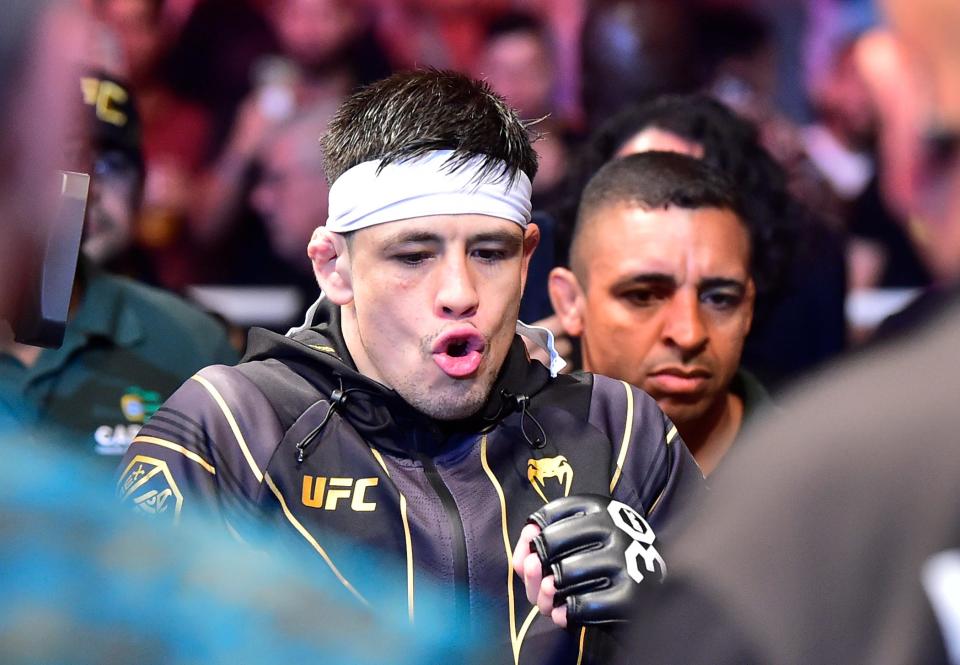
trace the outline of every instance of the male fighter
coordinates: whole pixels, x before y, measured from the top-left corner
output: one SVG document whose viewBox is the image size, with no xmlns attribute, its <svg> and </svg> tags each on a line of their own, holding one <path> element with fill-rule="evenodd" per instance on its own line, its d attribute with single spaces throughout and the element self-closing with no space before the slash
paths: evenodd
<svg viewBox="0 0 960 665">
<path fill-rule="evenodd" d="M 254 330 L 245 361 L 235 367 L 209 366 L 183 385 L 140 432 L 123 461 L 118 487 L 125 501 L 173 520 L 179 512 L 214 507 L 228 519 L 238 509 L 296 531 L 336 573 L 350 593 L 376 604 L 377 596 L 359 589 L 379 572 L 355 568 L 351 548 L 330 537 L 333 532 L 395 554 L 407 563 L 408 616 L 415 620 L 419 587 L 428 579 L 438 582 L 467 629 L 484 619 L 491 620 L 501 644 L 495 660 L 512 663 L 587 663 L 604 640 L 599 625 L 622 620 L 633 598 L 662 577 L 665 567 L 655 534 L 701 486 L 702 477 L 672 424 L 647 395 L 623 382 L 593 375 L 561 376 L 529 358 L 516 334 L 518 305 L 538 231 L 530 220 L 530 193 L 537 162 L 524 124 L 486 85 L 453 72 L 423 71 L 399 74 L 362 89 L 342 104 L 323 143 L 327 173 L 332 182 L 328 223 L 316 230 L 307 250 L 325 297 L 309 312 L 306 326 L 285 336 Z M 526 553 L 546 569 L 560 606 L 554 624 L 524 602 L 524 589 L 543 569 L 513 572 L 514 547 L 519 561 Z"/>
</svg>

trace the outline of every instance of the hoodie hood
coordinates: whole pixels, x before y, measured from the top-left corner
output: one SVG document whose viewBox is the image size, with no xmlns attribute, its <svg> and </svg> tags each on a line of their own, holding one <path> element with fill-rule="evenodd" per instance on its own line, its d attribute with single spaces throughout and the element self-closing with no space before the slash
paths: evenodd
<svg viewBox="0 0 960 665">
<path fill-rule="evenodd" d="M 310 383 L 320 394 L 319 398 L 336 404 L 335 408 L 371 445 L 395 454 L 411 457 L 422 455 L 434 456 L 444 451 L 451 436 L 458 433 L 488 431 L 513 414 L 518 413 L 536 422 L 528 410 L 532 399 L 551 381 L 549 371 L 540 363 L 529 359 L 523 341 L 516 335 L 486 402 L 472 417 L 457 421 L 440 421 L 425 415 L 412 407 L 395 391 L 358 372 L 344 341 L 340 323 L 340 307 L 325 301 L 316 311 L 311 327 L 296 331 L 289 337 L 259 328 L 252 329 L 248 339 L 247 351 L 241 362 L 268 361 L 283 363 Z M 538 422 L 535 427 L 528 427 L 523 431 L 542 432 Z M 542 445 L 533 434 L 530 441 L 531 445 Z"/>
</svg>

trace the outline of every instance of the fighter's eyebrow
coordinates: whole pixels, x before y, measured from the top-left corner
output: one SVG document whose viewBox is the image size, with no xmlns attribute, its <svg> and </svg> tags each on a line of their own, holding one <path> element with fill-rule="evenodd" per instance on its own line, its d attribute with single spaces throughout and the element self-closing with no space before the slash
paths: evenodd
<svg viewBox="0 0 960 665">
<path fill-rule="evenodd" d="M 489 232 L 480 233 L 470 236 L 468 242 L 472 244 L 475 243 L 499 243 L 516 249 L 522 245 L 522 236 L 517 234 L 506 231 L 493 231 Z"/>
<path fill-rule="evenodd" d="M 444 241 L 438 234 L 427 231 L 401 231 L 390 236 L 381 241 L 381 246 L 387 248 L 391 246 L 403 243 L 440 243 Z"/>
</svg>

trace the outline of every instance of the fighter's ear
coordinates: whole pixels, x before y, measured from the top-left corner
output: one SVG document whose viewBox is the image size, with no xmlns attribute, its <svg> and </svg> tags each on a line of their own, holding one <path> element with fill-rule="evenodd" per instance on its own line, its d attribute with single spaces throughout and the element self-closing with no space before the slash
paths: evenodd
<svg viewBox="0 0 960 665">
<path fill-rule="evenodd" d="M 338 305 L 347 305 L 353 300 L 352 283 L 347 243 L 345 238 L 340 234 L 330 231 L 324 227 L 318 227 L 314 232 L 308 246 L 307 253 L 312 263 L 315 276 L 320 287 L 330 301 Z"/>
<path fill-rule="evenodd" d="M 583 333 L 584 321 L 585 295 L 577 278 L 573 272 L 566 268 L 557 267 L 551 270 L 548 280 L 548 289 L 551 303 L 565 332 L 571 336 L 579 336 Z"/>
<path fill-rule="evenodd" d="M 522 257 L 521 280 L 521 294 L 525 289 L 529 267 L 531 259 L 535 250 L 539 244 L 541 237 L 538 226 L 534 223 L 530 223 L 524 230 Z"/>
</svg>

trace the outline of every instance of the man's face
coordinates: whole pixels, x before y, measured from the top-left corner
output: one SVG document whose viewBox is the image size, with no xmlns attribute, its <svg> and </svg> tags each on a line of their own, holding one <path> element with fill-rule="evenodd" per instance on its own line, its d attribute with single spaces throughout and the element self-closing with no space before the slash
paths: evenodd
<svg viewBox="0 0 960 665">
<path fill-rule="evenodd" d="M 650 211 L 622 204 L 597 209 L 585 230 L 589 235 L 579 247 L 581 285 L 584 290 L 581 339 L 585 369 L 625 380 L 649 392 L 668 416 L 678 424 L 694 422 L 726 398 L 729 385 L 739 365 L 744 340 L 750 328 L 755 291 L 749 272 L 750 250 L 748 233 L 736 215 L 730 211 L 710 208 L 692 210 L 673 207 Z"/>
<path fill-rule="evenodd" d="M 290 56 L 305 66 L 312 67 L 328 65 L 341 55 L 341 51 L 357 33 L 359 26 L 357 10 L 352 0 L 283 0 L 274 6 L 274 27 L 284 48 Z"/>
<path fill-rule="evenodd" d="M 550 55 L 543 41 L 534 32 L 513 32 L 501 36 L 491 41 L 485 49 L 480 75 L 524 118 L 534 118 L 549 113 L 551 108 L 551 92 L 554 76 Z"/>
<path fill-rule="evenodd" d="M 268 149 L 263 157 L 263 169 L 261 179 L 252 194 L 252 203 L 264 219 L 272 248 L 279 257 L 306 271 L 311 269 L 304 250 L 314 229 L 325 224 L 327 216 L 329 187 L 319 159 L 314 158 L 312 164 L 294 142 L 300 137 L 282 137 Z"/>
<path fill-rule="evenodd" d="M 93 261 L 101 264 L 114 258 L 127 249 L 133 242 L 134 228 L 139 205 L 141 178 L 139 167 L 122 151 L 107 150 L 99 153 L 94 157 L 87 213 L 83 233 L 83 252 Z"/>
<path fill-rule="evenodd" d="M 114 30 L 119 38 L 130 76 L 134 80 L 139 80 L 150 73 L 160 54 L 162 47 L 162 35 L 160 17 L 150 2 L 146 0 L 110 0 L 102 4 L 100 11 L 101 18 Z"/>
<path fill-rule="evenodd" d="M 530 256 L 539 237 L 535 224 L 524 231 L 513 222 L 482 215 L 451 215 L 416 218 L 374 226 L 355 232 L 348 251 L 353 300 L 343 308 L 344 332 L 359 371 L 395 390 L 412 406 L 431 417 L 447 420 L 473 415 L 485 402 L 513 339 L 520 298 Z"/>
</svg>

